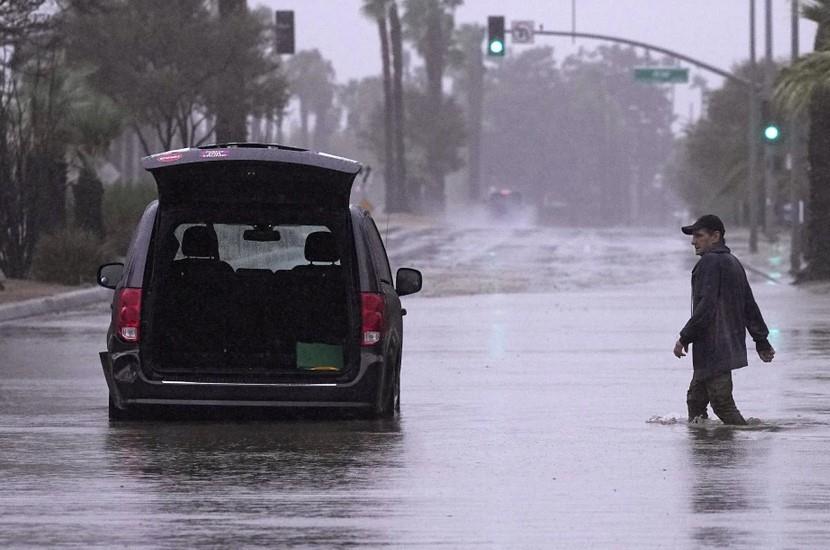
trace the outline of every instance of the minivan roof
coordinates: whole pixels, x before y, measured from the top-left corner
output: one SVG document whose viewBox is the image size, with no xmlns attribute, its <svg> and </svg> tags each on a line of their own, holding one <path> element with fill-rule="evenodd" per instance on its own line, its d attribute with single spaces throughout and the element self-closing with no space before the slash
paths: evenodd
<svg viewBox="0 0 830 550">
<path fill-rule="evenodd" d="M 172 150 L 147 156 L 142 159 L 142 167 L 151 172 L 166 167 L 209 162 L 249 161 L 272 162 L 308 166 L 354 175 L 360 172 L 361 164 L 353 160 L 329 154 L 275 144 L 232 142 Z"/>
</svg>

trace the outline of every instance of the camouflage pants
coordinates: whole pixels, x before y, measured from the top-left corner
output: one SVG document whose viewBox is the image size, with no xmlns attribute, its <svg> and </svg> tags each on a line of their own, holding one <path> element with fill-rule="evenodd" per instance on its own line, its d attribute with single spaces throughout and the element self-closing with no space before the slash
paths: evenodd
<svg viewBox="0 0 830 550">
<path fill-rule="evenodd" d="M 731 372 L 727 372 L 707 379 L 698 380 L 693 377 L 687 393 L 687 402 L 689 422 L 698 417 L 707 418 L 707 405 L 711 404 L 713 411 L 724 424 L 737 425 L 743 425 L 748 424 L 736 406 L 732 394 L 733 388 Z"/>
</svg>

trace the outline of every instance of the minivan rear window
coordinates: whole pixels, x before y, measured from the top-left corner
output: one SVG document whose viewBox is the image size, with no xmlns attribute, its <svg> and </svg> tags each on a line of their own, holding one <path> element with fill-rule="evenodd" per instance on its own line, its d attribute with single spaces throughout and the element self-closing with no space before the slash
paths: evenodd
<svg viewBox="0 0 830 550">
<path fill-rule="evenodd" d="M 277 225 L 267 226 L 280 240 L 253 240 L 245 238 L 245 232 L 254 229 L 251 224 L 236 224 L 216 223 L 210 225 L 215 233 L 218 243 L 218 259 L 230 265 L 234 270 L 243 269 L 251 269 L 286 270 L 309 263 L 305 256 L 305 245 L 309 235 L 316 233 L 331 233 L 331 229 L 323 225 Z M 192 227 L 206 226 L 201 223 L 182 223 L 175 228 L 174 235 L 179 244 L 183 242 L 185 232 Z M 187 258 L 180 246 L 174 260 Z M 340 265 L 340 259 L 329 263 Z"/>
</svg>

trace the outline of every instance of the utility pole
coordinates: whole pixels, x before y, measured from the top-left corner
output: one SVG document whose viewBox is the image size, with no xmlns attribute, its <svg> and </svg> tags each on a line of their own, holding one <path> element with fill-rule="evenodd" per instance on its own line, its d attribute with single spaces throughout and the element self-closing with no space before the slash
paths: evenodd
<svg viewBox="0 0 830 550">
<path fill-rule="evenodd" d="M 571 7 L 571 29 L 572 33 L 576 33 L 576 0 L 572 0 Z M 572 35 L 572 44 L 575 44 L 576 37 Z"/>
<path fill-rule="evenodd" d="M 775 145 L 767 140 L 764 147 L 764 167 L 763 206 L 764 210 L 763 223 L 764 231 L 768 238 L 773 238 L 775 231 L 774 206 L 777 193 L 774 171 L 774 161 Z M 772 0 L 765 0 L 765 60 L 763 86 L 763 99 L 768 105 L 771 99 L 774 75 L 773 54 L 772 13 Z"/>
<path fill-rule="evenodd" d="M 791 236 L 790 273 L 795 275 L 801 271 L 803 209 L 802 202 L 802 184 L 804 173 L 804 133 L 801 122 L 803 119 L 800 115 L 792 114 L 789 121 L 790 188 L 791 222 Z M 799 0 L 792 0 L 791 5 L 791 63 L 795 64 L 799 56 Z"/>
<path fill-rule="evenodd" d="M 752 254 L 758 251 L 758 240 L 759 210 L 760 204 L 756 171 L 758 154 L 758 112 L 756 51 L 755 38 L 756 31 L 755 0 L 749 0 L 749 51 L 750 78 L 749 93 L 749 125 L 748 146 L 749 150 L 748 169 L 748 196 L 750 235 L 749 240 L 749 249 Z"/>
</svg>

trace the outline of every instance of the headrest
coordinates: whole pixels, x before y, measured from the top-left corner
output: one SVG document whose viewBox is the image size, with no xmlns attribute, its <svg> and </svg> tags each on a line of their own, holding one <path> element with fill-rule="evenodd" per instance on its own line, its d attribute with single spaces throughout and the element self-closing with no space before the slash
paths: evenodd
<svg viewBox="0 0 830 550">
<path fill-rule="evenodd" d="M 182 237 L 181 250 L 184 256 L 188 257 L 207 258 L 218 259 L 219 255 L 218 248 L 218 241 L 215 232 L 211 227 L 203 226 L 194 226 L 186 229 Z"/>
<path fill-rule="evenodd" d="M 335 238 L 333 233 L 321 231 L 322 232 L 314 232 L 308 235 L 305 244 L 305 257 L 308 262 L 335 262 L 340 259 Z"/>
</svg>

